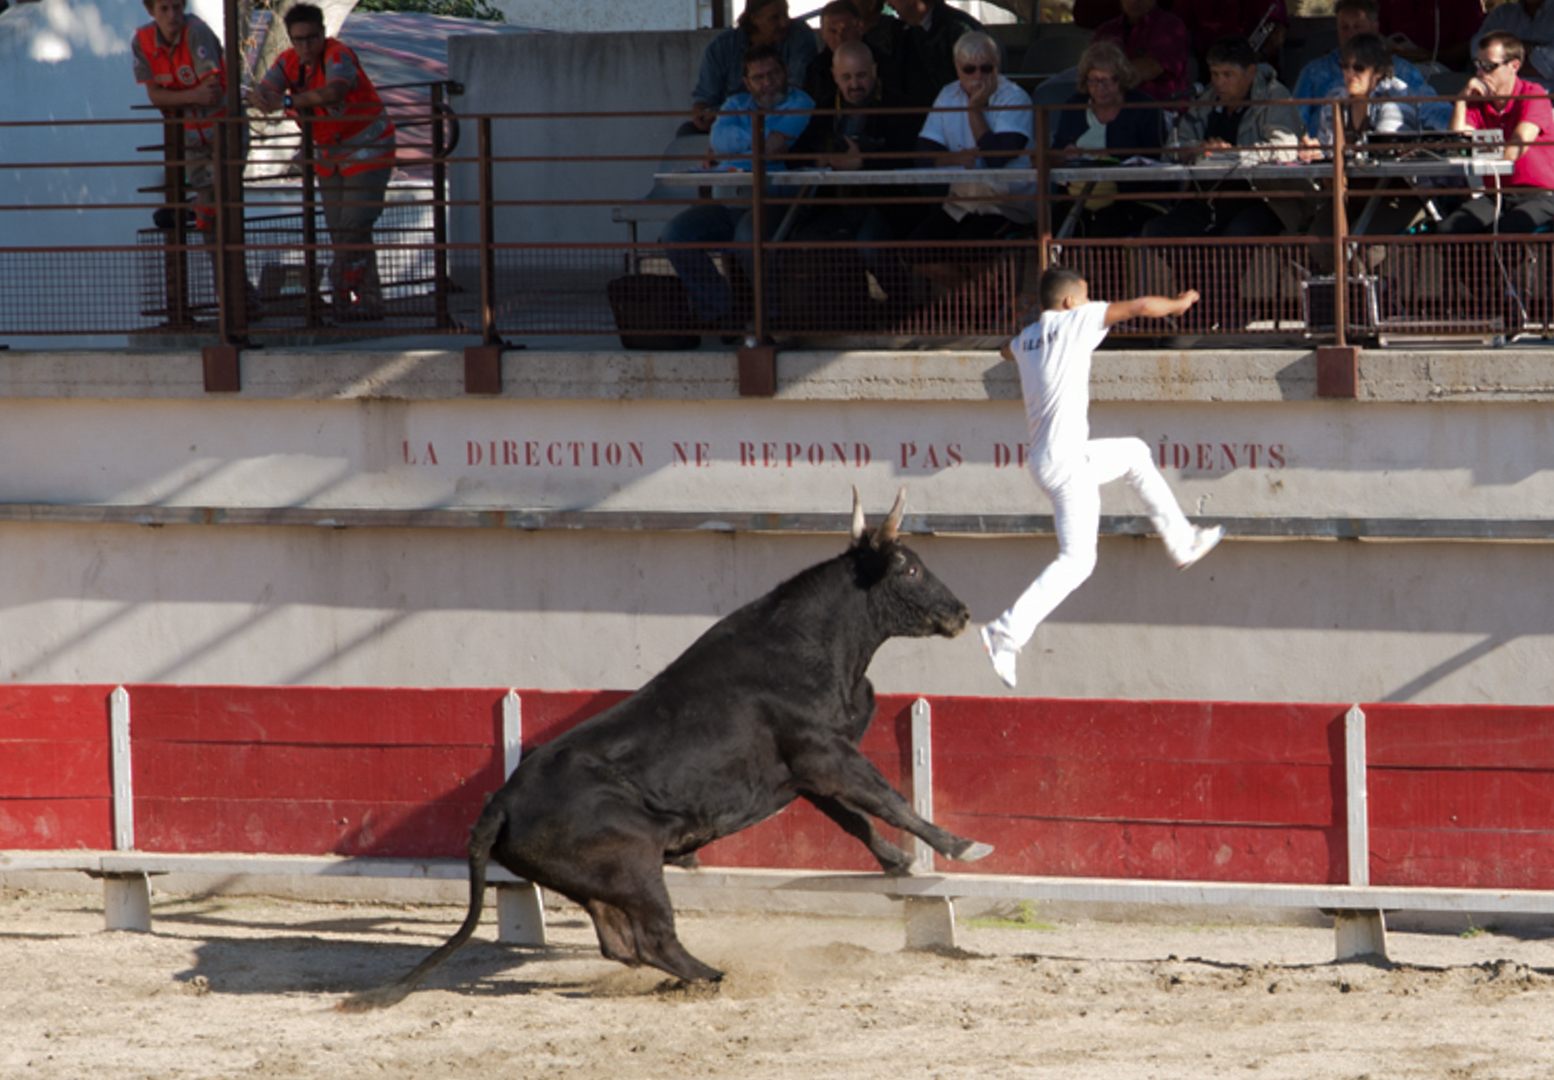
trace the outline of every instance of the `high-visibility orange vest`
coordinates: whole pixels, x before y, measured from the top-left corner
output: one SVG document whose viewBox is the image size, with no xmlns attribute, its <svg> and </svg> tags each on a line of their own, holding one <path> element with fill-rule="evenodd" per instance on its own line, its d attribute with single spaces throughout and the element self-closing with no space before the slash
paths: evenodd
<svg viewBox="0 0 1554 1080">
<path fill-rule="evenodd" d="M 312 119 L 311 129 L 320 170 L 327 173 L 335 169 L 348 176 L 371 169 L 391 165 L 395 147 L 395 127 L 384 113 L 382 101 L 371 81 L 352 50 L 333 38 L 326 38 L 323 55 L 320 63 L 304 71 L 295 49 L 288 49 L 275 61 L 292 93 L 321 89 L 328 84 L 327 74 L 332 62 L 338 63 L 342 56 L 355 66 L 357 74 L 355 84 L 342 101 L 328 106 L 290 111 L 293 116 L 304 113 Z"/>
<path fill-rule="evenodd" d="M 196 26 L 205 26 L 196 17 L 189 16 L 179 40 L 171 49 L 161 42 L 155 23 L 138 28 L 137 38 L 141 51 L 151 69 L 155 85 L 162 89 L 185 90 L 196 88 L 204 79 L 197 72 L 195 59 L 190 50 L 190 39 Z M 186 139 L 192 135 L 203 141 L 210 141 L 213 125 L 196 119 L 185 122 Z M 226 116 L 225 104 L 215 106 L 186 107 L 186 115 L 205 118 Z M 201 58 L 215 63 L 214 72 L 225 101 L 225 77 L 224 60 L 217 41 L 215 58 Z"/>
</svg>

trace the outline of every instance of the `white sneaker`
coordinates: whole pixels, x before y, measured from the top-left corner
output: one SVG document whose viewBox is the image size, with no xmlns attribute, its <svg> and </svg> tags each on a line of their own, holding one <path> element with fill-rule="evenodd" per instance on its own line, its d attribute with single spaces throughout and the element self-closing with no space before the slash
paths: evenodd
<svg viewBox="0 0 1554 1080">
<path fill-rule="evenodd" d="M 1005 685 L 1012 689 L 1016 687 L 1018 650 L 1007 636 L 989 626 L 983 626 L 979 632 L 981 640 L 989 656 L 996 674 Z"/>
<path fill-rule="evenodd" d="M 1223 538 L 1224 530 L 1222 526 L 1215 526 L 1211 528 L 1195 528 L 1193 538 L 1186 551 L 1177 557 L 1177 566 L 1179 570 L 1185 570 L 1193 565 L 1211 551 Z"/>
</svg>

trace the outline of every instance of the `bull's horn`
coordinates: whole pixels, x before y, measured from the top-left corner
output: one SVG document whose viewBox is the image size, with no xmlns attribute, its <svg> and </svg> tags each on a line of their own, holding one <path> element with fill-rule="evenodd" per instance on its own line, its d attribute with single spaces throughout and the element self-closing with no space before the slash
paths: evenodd
<svg viewBox="0 0 1554 1080">
<path fill-rule="evenodd" d="M 886 519 L 875 533 L 874 542 L 876 546 L 895 541 L 904 511 L 905 493 L 905 486 L 899 488 L 896 500 Z"/>
<path fill-rule="evenodd" d="M 853 542 L 859 541 L 863 536 L 865 525 L 864 512 L 857 487 L 853 485 L 853 505 L 851 527 L 851 538 Z"/>
</svg>

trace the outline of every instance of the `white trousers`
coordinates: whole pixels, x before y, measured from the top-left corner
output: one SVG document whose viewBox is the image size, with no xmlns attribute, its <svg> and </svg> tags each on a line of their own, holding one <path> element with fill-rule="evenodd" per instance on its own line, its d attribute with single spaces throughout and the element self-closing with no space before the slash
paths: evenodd
<svg viewBox="0 0 1554 1080">
<path fill-rule="evenodd" d="M 1032 470 L 1039 485 L 1052 501 L 1059 554 L 1008 610 L 990 625 L 1021 648 L 1033 636 L 1038 625 L 1093 572 L 1097 559 L 1101 484 L 1124 478 L 1143 500 L 1149 517 L 1175 560 L 1188 551 L 1194 532 L 1165 480 L 1152 461 L 1148 446 L 1140 439 L 1131 437 L 1089 440 L 1081 457 L 1032 459 Z"/>
</svg>

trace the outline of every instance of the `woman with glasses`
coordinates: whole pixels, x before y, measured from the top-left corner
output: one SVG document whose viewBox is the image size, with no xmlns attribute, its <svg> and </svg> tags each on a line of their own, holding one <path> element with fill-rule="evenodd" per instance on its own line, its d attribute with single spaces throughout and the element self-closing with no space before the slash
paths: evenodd
<svg viewBox="0 0 1554 1080">
<path fill-rule="evenodd" d="M 1396 99 L 1413 93 L 1403 81 L 1394 76 L 1390 46 L 1378 34 L 1366 33 L 1349 38 L 1341 48 L 1340 69 L 1344 82 L 1344 98 L 1322 106 L 1317 138 L 1302 136 L 1302 160 L 1318 160 L 1334 143 L 1335 106 L 1343 126 L 1345 146 L 1362 151 L 1370 133 L 1404 133 L 1420 131 L 1419 114 L 1416 104 Z M 1425 218 L 1425 202 L 1406 188 L 1386 188 L 1378 192 L 1375 181 L 1352 179 L 1348 185 L 1351 196 L 1346 202 L 1346 217 L 1351 235 L 1394 235 L 1407 232 Z M 1333 272 L 1333 207 L 1330 199 L 1319 207 L 1307 235 L 1324 240 L 1311 246 L 1311 264 L 1321 273 Z M 1367 251 L 1366 268 L 1373 270 L 1385 260 L 1387 248 L 1377 245 Z"/>
<path fill-rule="evenodd" d="M 1157 157 L 1166 137 L 1165 114 L 1148 95 L 1137 89 L 1139 75 L 1119 46 L 1106 40 L 1088 46 L 1078 64 L 1078 91 L 1065 104 L 1087 106 L 1055 112 L 1051 142 L 1053 167 L 1080 165 L 1105 160 L 1119 161 L 1131 156 Z M 1070 185 L 1070 194 L 1087 196 L 1085 203 L 1055 202 L 1053 230 L 1061 230 L 1064 220 L 1079 208 L 1075 231 L 1088 237 L 1113 238 L 1135 235 L 1146 222 L 1164 212 L 1162 206 L 1148 201 L 1111 198 L 1115 194 L 1151 191 L 1150 184 L 1104 181 Z"/>
</svg>

